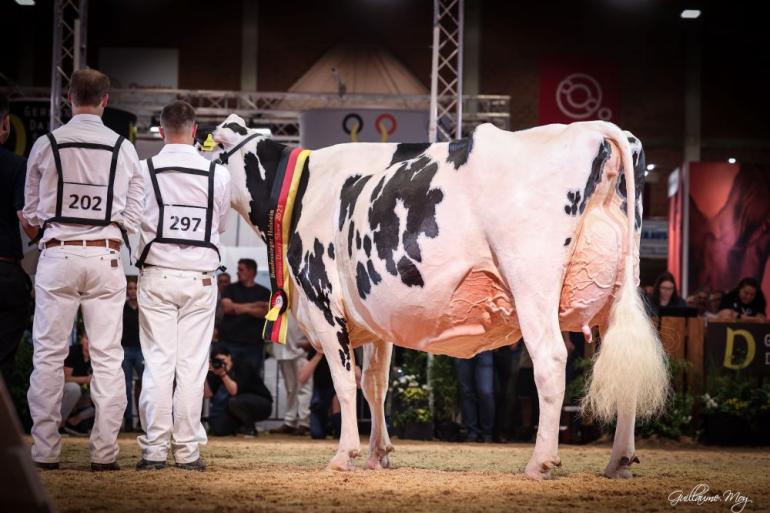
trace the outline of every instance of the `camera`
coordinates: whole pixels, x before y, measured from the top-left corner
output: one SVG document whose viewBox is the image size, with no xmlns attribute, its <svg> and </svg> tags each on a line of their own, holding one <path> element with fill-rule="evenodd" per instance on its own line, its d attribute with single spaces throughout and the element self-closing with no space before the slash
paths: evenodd
<svg viewBox="0 0 770 513">
<path fill-rule="evenodd" d="M 211 367 L 215 369 L 221 368 L 224 367 L 225 363 L 223 359 L 215 358 L 211 360 Z"/>
</svg>

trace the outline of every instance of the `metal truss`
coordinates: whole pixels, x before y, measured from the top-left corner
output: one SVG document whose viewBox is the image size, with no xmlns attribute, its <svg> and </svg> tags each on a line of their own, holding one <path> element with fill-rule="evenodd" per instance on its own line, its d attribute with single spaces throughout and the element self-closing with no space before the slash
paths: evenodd
<svg viewBox="0 0 770 513">
<path fill-rule="evenodd" d="M 464 27 L 464 0 L 434 0 L 433 52 L 432 59 L 430 120 L 429 137 L 432 141 L 443 141 L 461 137 L 463 130 L 463 95 L 463 49 Z"/>
<path fill-rule="evenodd" d="M 137 136 L 142 137 L 154 137 L 149 128 L 157 125 L 161 109 L 170 102 L 179 99 L 187 101 L 195 107 L 199 121 L 203 124 L 218 124 L 228 115 L 234 113 L 244 118 L 251 127 L 270 128 L 274 139 L 291 144 L 299 144 L 299 117 L 301 112 L 312 109 L 325 108 L 357 109 L 364 108 L 387 109 L 428 110 L 431 102 L 431 96 L 405 96 L 361 94 L 355 95 L 283 93 L 235 91 L 163 89 L 137 89 L 114 89 L 110 91 L 110 105 L 130 112 L 137 116 Z M 467 134 L 478 124 L 489 122 L 503 129 L 510 129 L 510 97 L 502 95 L 477 95 L 462 97 L 462 108 L 468 113 L 463 119 L 459 136 Z M 7 92 L 12 97 L 43 98 L 49 95 L 49 89 L 16 87 Z M 437 98 L 441 104 L 449 102 L 450 98 Z"/>
<path fill-rule="evenodd" d="M 62 119 L 69 109 L 65 92 L 73 72 L 86 66 L 87 34 L 87 14 L 88 0 L 54 0 L 53 31 L 53 46 L 50 97 L 50 130 L 53 130 L 62 124 Z"/>
</svg>

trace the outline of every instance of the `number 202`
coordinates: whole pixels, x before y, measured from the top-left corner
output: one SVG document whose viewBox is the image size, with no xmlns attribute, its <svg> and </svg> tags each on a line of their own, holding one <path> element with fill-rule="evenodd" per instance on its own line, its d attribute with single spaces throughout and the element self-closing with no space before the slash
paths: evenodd
<svg viewBox="0 0 770 513">
<path fill-rule="evenodd" d="M 102 197 L 96 196 L 70 194 L 71 203 L 69 205 L 69 209 L 80 209 L 85 210 L 102 211 L 101 207 Z"/>
<path fill-rule="evenodd" d="M 186 231 L 190 230 L 191 226 L 193 231 L 197 231 L 201 221 L 201 218 L 192 218 L 184 216 L 181 217 L 172 215 L 171 218 L 172 223 L 170 227 L 171 230 L 177 230 Z"/>
</svg>

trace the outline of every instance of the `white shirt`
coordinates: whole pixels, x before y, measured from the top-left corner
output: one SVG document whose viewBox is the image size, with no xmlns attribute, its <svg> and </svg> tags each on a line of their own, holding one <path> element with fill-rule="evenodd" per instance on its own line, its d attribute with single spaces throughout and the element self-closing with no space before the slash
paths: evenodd
<svg viewBox="0 0 770 513">
<path fill-rule="evenodd" d="M 213 271 L 221 264 L 216 251 L 211 248 L 183 244 L 154 242 L 150 247 L 145 263 L 173 269 L 200 271 Z M 211 243 L 219 247 L 220 233 L 224 232 L 230 205 L 230 188 L 231 178 L 228 170 L 223 165 L 216 165 L 214 177 L 214 195 L 211 234 Z M 140 229 L 140 241 L 134 255 L 136 259 L 140 257 L 146 245 L 155 238 L 158 225 L 159 211 L 146 160 L 141 162 L 141 170 L 144 181 L 144 209 Z M 192 145 L 182 144 L 166 144 L 158 154 L 151 158 L 155 169 L 174 166 L 198 169 L 207 171 L 212 163 L 200 155 Z M 189 180 L 196 180 L 207 185 L 207 179 L 204 177 L 180 173 L 168 172 L 157 175 L 164 203 L 173 203 L 171 194 L 175 194 L 176 202 L 184 198 L 186 189 L 191 189 L 184 184 Z M 195 201 L 186 202 L 182 204 L 196 204 Z M 169 186 L 173 182 L 176 186 Z M 194 192 L 187 192 L 188 196 Z"/>
<path fill-rule="evenodd" d="M 42 135 L 33 145 L 28 159 L 25 188 L 25 205 L 22 215 L 34 226 L 41 227 L 45 220 L 55 216 L 58 176 L 49 139 Z M 135 232 L 139 225 L 143 199 L 143 182 L 138 157 L 134 147 L 128 140 L 123 140 L 118 157 L 113 193 L 112 221 L 120 224 L 130 233 Z M 52 132 L 57 144 L 72 142 L 90 143 L 114 146 L 119 135 L 104 125 L 100 117 L 92 114 L 77 114 L 67 123 Z M 112 155 L 109 151 L 78 148 L 61 149 L 62 166 L 77 173 L 97 177 L 103 184 L 108 182 Z M 116 225 L 91 226 L 63 223 L 49 223 L 38 246 L 42 249 L 46 241 L 55 238 L 62 241 L 69 240 L 122 239 L 121 231 Z"/>
</svg>

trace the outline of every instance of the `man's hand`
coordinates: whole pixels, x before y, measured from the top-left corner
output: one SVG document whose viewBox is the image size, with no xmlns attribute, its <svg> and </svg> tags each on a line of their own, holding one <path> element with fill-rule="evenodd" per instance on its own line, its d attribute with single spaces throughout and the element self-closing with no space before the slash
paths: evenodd
<svg viewBox="0 0 770 513">
<path fill-rule="evenodd" d="M 221 379 L 222 378 L 227 374 L 226 370 L 224 366 L 219 366 L 221 367 L 213 368 L 215 367 L 210 367 L 210 371 Z"/>
</svg>

